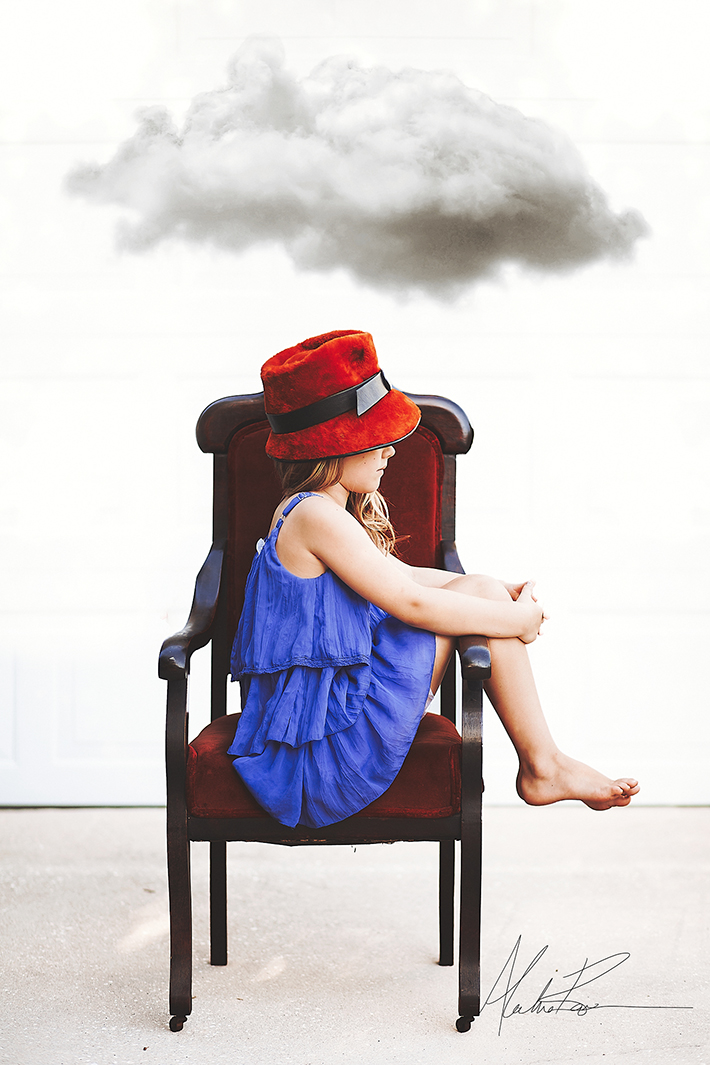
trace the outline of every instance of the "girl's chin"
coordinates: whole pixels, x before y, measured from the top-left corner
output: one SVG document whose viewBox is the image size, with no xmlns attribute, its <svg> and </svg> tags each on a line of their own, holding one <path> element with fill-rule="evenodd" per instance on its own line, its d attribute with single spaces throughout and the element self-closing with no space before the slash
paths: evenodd
<svg viewBox="0 0 710 1065">
<path fill-rule="evenodd" d="M 379 474 L 369 482 L 356 484 L 352 483 L 339 482 L 349 493 L 361 494 L 365 494 L 378 491 L 381 480 L 381 474 Z"/>
</svg>

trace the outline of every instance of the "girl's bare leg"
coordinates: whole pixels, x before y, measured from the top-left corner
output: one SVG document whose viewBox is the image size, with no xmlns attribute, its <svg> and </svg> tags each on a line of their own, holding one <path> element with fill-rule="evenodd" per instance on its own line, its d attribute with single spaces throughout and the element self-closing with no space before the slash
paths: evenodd
<svg viewBox="0 0 710 1065">
<path fill-rule="evenodd" d="M 518 639 L 489 639 L 491 654 L 491 678 L 484 685 L 488 696 L 515 747 L 520 766 L 517 779 L 518 794 L 530 805 L 543 805 L 566 799 L 579 799 L 594 809 L 601 810 L 616 806 L 625 806 L 640 789 L 634 778 L 622 778 L 613 781 L 590 767 L 569 757 L 559 750 L 551 735 L 540 704 L 525 644 Z M 472 575 L 454 578 L 446 587 L 483 598 L 506 600 L 510 594 L 499 581 L 488 577 Z M 437 651 L 432 680 L 432 690 L 436 692 L 455 644 L 451 637 L 437 636 Z"/>
</svg>

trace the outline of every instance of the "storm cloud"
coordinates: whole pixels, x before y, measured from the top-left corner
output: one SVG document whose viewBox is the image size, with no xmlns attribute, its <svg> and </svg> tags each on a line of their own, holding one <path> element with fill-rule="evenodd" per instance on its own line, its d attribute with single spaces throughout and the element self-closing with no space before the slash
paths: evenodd
<svg viewBox="0 0 710 1065">
<path fill-rule="evenodd" d="M 345 270 L 365 285 L 403 292 L 420 290 L 447 299 L 479 279 L 495 276 L 503 264 L 513 262 L 536 270 L 563 271 L 600 259 L 625 257 L 648 226 L 636 211 L 615 214 L 566 135 L 466 86 L 453 73 L 363 67 L 349 57 L 330 57 L 302 79 L 287 70 L 279 40 L 258 38 L 247 40 L 230 64 L 227 86 L 195 97 L 180 130 L 164 107 L 143 110 L 138 128 L 105 165 L 78 165 L 68 178 L 68 189 L 91 200 L 126 207 L 118 232 L 119 246 L 139 252 L 168 239 L 207 243 L 238 254 L 260 243 L 278 244 L 302 270 Z"/>
</svg>

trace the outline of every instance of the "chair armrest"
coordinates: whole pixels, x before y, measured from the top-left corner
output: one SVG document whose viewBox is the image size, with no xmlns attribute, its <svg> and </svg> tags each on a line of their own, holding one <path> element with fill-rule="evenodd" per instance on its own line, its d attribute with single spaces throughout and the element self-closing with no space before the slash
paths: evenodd
<svg viewBox="0 0 710 1065">
<path fill-rule="evenodd" d="M 217 610 L 222 573 L 224 554 L 223 548 L 213 545 L 196 579 L 195 590 L 190 615 L 184 628 L 164 641 L 159 658 L 159 675 L 162 679 L 171 680 L 188 676 L 190 665 L 190 658 L 193 652 L 206 644 L 210 640 Z"/>
<path fill-rule="evenodd" d="M 488 638 L 484 636 L 472 635 L 458 637 L 457 645 L 461 666 L 462 677 L 466 680 L 476 681 L 491 678 L 491 659 Z"/>
</svg>

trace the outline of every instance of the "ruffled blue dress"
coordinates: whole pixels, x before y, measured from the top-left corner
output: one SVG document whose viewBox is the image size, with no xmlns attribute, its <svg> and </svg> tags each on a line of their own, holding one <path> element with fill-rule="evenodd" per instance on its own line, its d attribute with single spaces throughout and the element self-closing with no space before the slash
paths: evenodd
<svg viewBox="0 0 710 1065">
<path fill-rule="evenodd" d="M 403 764 L 426 706 L 435 653 L 435 635 L 408 625 L 363 599 L 329 570 L 315 578 L 300 578 L 283 567 L 275 550 L 282 521 L 301 500 L 316 493 L 304 492 L 292 499 L 267 539 L 260 543 L 247 580 L 244 605 L 232 651 L 232 680 L 240 680 L 242 712 L 230 753 L 237 772 L 262 807 L 279 822 L 292 827 L 298 824 L 316 828 L 337 822 L 367 807 L 389 787 Z"/>
</svg>

